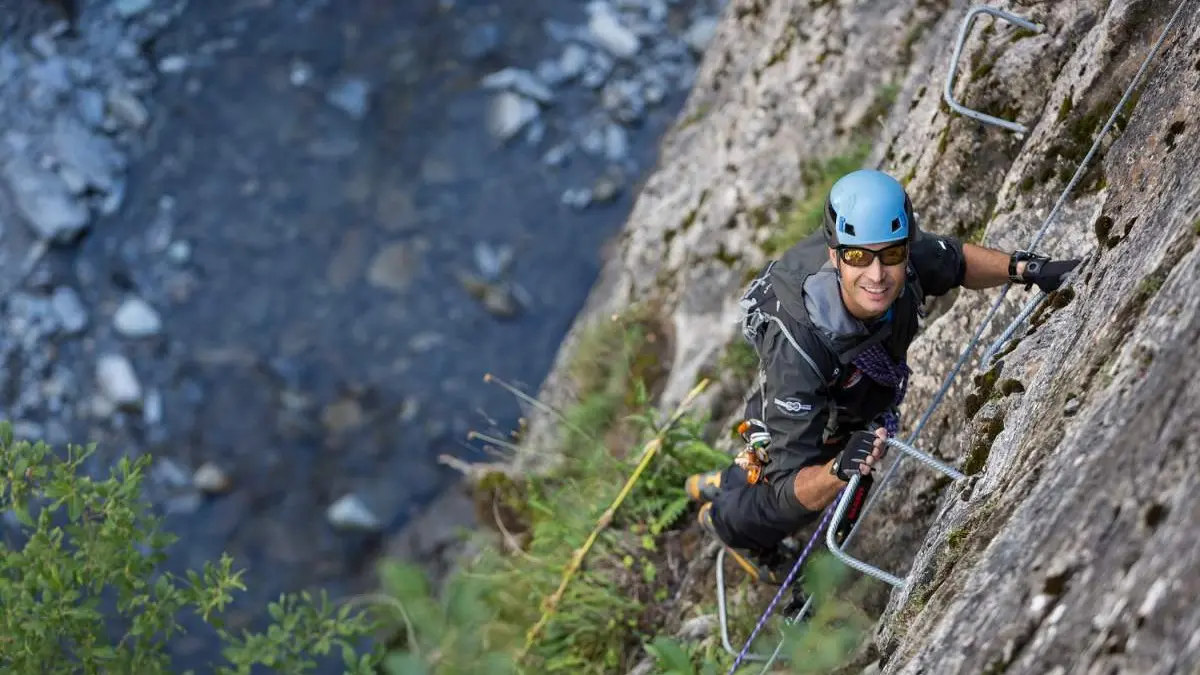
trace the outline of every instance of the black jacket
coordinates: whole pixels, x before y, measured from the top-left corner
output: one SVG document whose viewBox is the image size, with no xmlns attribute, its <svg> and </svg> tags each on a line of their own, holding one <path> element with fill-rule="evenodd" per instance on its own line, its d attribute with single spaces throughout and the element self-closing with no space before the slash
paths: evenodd
<svg viewBox="0 0 1200 675">
<path fill-rule="evenodd" d="M 769 264 L 743 295 L 744 333 L 760 356 L 759 389 L 747 405 L 746 418 L 760 420 L 771 433 L 767 478 L 829 461 L 838 453 L 851 431 L 878 427 L 882 414 L 893 405 L 895 389 L 876 383 L 851 364 L 858 352 L 872 344 L 881 342 L 896 362 L 906 360 L 907 350 L 918 331 L 926 297 L 943 295 L 962 285 L 966 266 L 960 239 L 920 231 L 912 245 L 906 285 L 886 317 L 870 326 L 850 315 L 842 302 L 836 270 L 830 263 L 823 239 L 819 231 L 792 247 L 780 259 Z"/>
</svg>

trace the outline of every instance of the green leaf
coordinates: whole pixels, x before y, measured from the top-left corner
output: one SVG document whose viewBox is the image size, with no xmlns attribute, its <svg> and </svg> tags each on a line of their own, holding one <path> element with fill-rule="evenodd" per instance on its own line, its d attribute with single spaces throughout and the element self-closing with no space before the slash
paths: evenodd
<svg viewBox="0 0 1200 675">
<path fill-rule="evenodd" d="M 384 663 L 384 666 L 388 675 L 429 675 L 430 672 L 425 663 L 414 655 L 406 652 L 396 652 L 388 656 Z"/>
<path fill-rule="evenodd" d="M 646 646 L 646 650 L 655 657 L 657 665 L 665 669 L 669 675 L 695 675 L 695 670 L 690 657 L 677 641 L 662 637 L 657 637 L 651 644 Z"/>
</svg>

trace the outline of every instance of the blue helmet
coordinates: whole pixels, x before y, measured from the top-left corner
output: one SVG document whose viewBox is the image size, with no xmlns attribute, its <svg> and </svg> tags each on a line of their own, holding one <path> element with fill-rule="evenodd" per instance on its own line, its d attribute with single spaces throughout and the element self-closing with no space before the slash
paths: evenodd
<svg viewBox="0 0 1200 675">
<path fill-rule="evenodd" d="M 915 238 L 917 227 L 910 200 L 903 186 L 888 174 L 875 170 L 863 169 L 846 174 L 834 184 L 827 198 L 824 213 L 824 232 L 827 245 L 832 249 L 843 245 L 858 246 L 884 243 Z"/>
</svg>

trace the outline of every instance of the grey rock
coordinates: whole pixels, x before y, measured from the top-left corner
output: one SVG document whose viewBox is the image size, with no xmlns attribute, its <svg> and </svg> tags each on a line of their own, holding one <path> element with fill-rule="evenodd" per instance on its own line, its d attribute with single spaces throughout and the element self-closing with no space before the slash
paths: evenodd
<svg viewBox="0 0 1200 675">
<path fill-rule="evenodd" d="M 182 55 L 171 55 L 160 60 L 157 67 L 160 73 L 167 74 L 176 74 L 184 72 L 189 67 L 189 62 L 187 57 Z"/>
<path fill-rule="evenodd" d="M 311 65 L 305 62 L 299 61 L 292 64 L 289 76 L 289 80 L 293 86 L 299 87 L 308 84 L 312 79 L 314 73 Z"/>
<path fill-rule="evenodd" d="M 228 473 L 212 462 L 206 462 L 198 468 L 193 476 L 193 486 L 202 492 L 210 494 L 221 494 L 229 491 L 232 486 L 232 481 Z"/>
<path fill-rule="evenodd" d="M 559 61 L 555 59 L 544 59 L 538 63 L 535 72 L 536 77 L 547 85 L 553 87 L 565 82 L 567 79 L 561 68 Z"/>
<path fill-rule="evenodd" d="M 107 400 L 118 406 L 132 406 L 141 402 L 142 394 L 142 387 L 129 360 L 122 355 L 110 353 L 102 355 L 98 360 L 96 367 L 96 377 L 99 390 Z"/>
<path fill-rule="evenodd" d="M 51 136 L 52 151 L 63 165 L 74 170 L 86 180 L 88 184 L 104 191 L 112 190 L 118 173 L 126 167 L 126 160 L 113 142 L 106 137 L 94 133 L 73 117 L 66 115 L 61 115 L 56 118 Z"/>
<path fill-rule="evenodd" d="M 116 86 L 109 89 L 107 93 L 107 103 L 109 111 L 117 122 L 125 125 L 130 128 L 137 130 L 144 128 L 149 121 L 149 113 L 145 106 L 134 94 L 124 87 Z"/>
<path fill-rule="evenodd" d="M 90 214 L 86 206 L 71 194 L 67 186 L 57 174 L 39 166 L 23 154 L 14 154 L 0 166 L 0 176 L 7 184 L 19 213 L 38 235 L 47 240 L 68 241 L 76 237 L 90 222 Z"/>
<path fill-rule="evenodd" d="M 602 94 L 602 105 L 617 119 L 624 123 L 634 123 L 644 115 L 646 105 L 638 82 L 634 80 L 616 80 L 608 83 L 605 87 Z"/>
<path fill-rule="evenodd" d="M 169 260 L 173 263 L 179 265 L 185 264 L 191 259 L 191 245 L 186 241 L 173 241 L 167 248 L 167 255 Z"/>
<path fill-rule="evenodd" d="M 691 618 L 684 622 L 681 627 L 677 630 L 676 635 L 679 639 L 688 641 L 695 640 L 700 640 L 714 633 L 719 625 L 718 620 L 718 616 L 714 614 L 707 614 Z"/>
<path fill-rule="evenodd" d="M 81 89 L 76 92 L 76 109 L 81 119 L 92 128 L 98 129 L 102 126 L 106 113 L 106 106 L 104 95 L 93 89 Z"/>
<path fill-rule="evenodd" d="M 487 126 L 490 133 L 495 137 L 501 140 L 509 140 L 528 124 L 538 117 L 540 113 L 537 103 L 521 95 L 507 91 L 502 91 L 495 95 L 488 109 Z"/>
<path fill-rule="evenodd" d="M 581 83 L 588 88 L 595 89 L 602 87 L 612 73 L 615 67 L 615 61 L 604 52 L 592 52 L 581 78 Z"/>
<path fill-rule="evenodd" d="M 53 292 L 51 298 L 51 305 L 57 315 L 59 323 L 67 334 L 79 334 L 88 324 L 88 314 L 79 296 L 72 288 L 65 286 L 59 286 Z"/>
<path fill-rule="evenodd" d="M 561 75 L 564 80 L 569 80 L 579 76 L 587 65 L 589 61 L 589 51 L 584 47 L 575 43 L 570 43 L 564 49 L 558 60 L 558 68 Z"/>
<path fill-rule="evenodd" d="M 566 161 L 569 155 L 574 150 L 574 145 L 568 141 L 556 145 L 547 150 L 543 156 L 542 161 L 545 165 L 555 167 L 562 166 Z"/>
<path fill-rule="evenodd" d="M 92 62 L 81 58 L 72 58 L 68 60 L 68 67 L 73 79 L 77 84 L 84 85 L 91 84 L 96 78 L 96 67 Z"/>
<path fill-rule="evenodd" d="M 382 528 L 382 522 L 362 501 L 357 495 L 350 494 L 342 497 L 328 507 L 325 515 L 332 526 L 340 530 L 354 530 L 377 531 Z"/>
<path fill-rule="evenodd" d="M 562 204 L 572 209 L 577 211 L 585 209 L 592 202 L 592 193 L 590 189 L 586 188 L 571 188 L 564 191 L 561 196 L 560 200 Z"/>
<path fill-rule="evenodd" d="M 532 146 L 540 145 L 544 138 L 547 131 L 547 126 L 545 121 L 540 116 L 530 122 L 526 128 L 525 138 L 527 143 Z"/>
<path fill-rule="evenodd" d="M 511 265 L 513 258 L 513 250 L 508 246 L 494 247 L 484 242 L 477 242 L 473 250 L 476 267 L 482 276 L 489 281 L 497 280 Z"/>
<path fill-rule="evenodd" d="M 508 90 L 522 95 L 543 104 L 551 103 L 554 99 L 554 95 L 550 88 L 535 75 L 527 70 L 509 67 L 490 74 L 481 79 L 481 84 L 485 89 L 498 90 Z"/>
<path fill-rule="evenodd" d="M 143 423 L 148 427 L 156 427 L 162 423 L 164 416 L 164 401 L 161 392 L 156 389 L 148 391 L 144 398 L 143 403 L 142 415 Z"/>
<path fill-rule="evenodd" d="M 127 180 L 123 177 L 116 179 L 109 189 L 108 194 L 104 196 L 99 205 L 99 211 L 102 215 L 109 216 L 119 211 L 124 202 L 127 186 Z"/>
<path fill-rule="evenodd" d="M 71 195 L 75 197 L 80 197 L 89 189 L 89 182 L 87 178 L 83 173 L 71 166 L 67 165 L 61 165 L 57 167 L 57 173 Z"/>
<path fill-rule="evenodd" d="M 669 8 L 667 4 L 664 0 L 648 0 L 644 3 L 647 18 L 651 21 L 657 23 L 661 23 L 665 21 L 669 12 Z"/>
<path fill-rule="evenodd" d="M 608 138 L 605 126 L 594 126 L 586 131 L 582 136 L 580 140 L 580 148 L 586 153 L 593 156 L 601 156 L 606 152 Z"/>
<path fill-rule="evenodd" d="M 628 141 L 627 134 L 624 128 L 615 124 L 609 124 L 605 131 L 604 151 L 607 159 L 613 162 L 618 162 L 626 158 L 628 151 Z"/>
<path fill-rule="evenodd" d="M 691 50 L 698 55 L 704 52 L 713 38 L 718 26 L 718 20 L 713 17 L 702 17 L 694 22 L 688 29 L 682 37 Z"/>
<path fill-rule="evenodd" d="M 136 297 L 130 297 L 125 299 L 114 314 L 113 319 L 114 328 L 122 335 L 132 338 L 142 338 L 158 334 L 162 328 L 162 322 L 157 312 L 145 301 Z"/>
<path fill-rule="evenodd" d="M 370 86 L 364 78 L 345 78 L 328 91 L 326 97 L 327 102 L 340 109 L 353 119 L 358 120 L 364 119 L 369 110 Z"/>
<path fill-rule="evenodd" d="M 598 204 L 603 204 L 608 203 L 614 200 L 620 192 L 621 184 L 619 179 L 610 173 L 606 173 L 598 178 L 590 191 L 591 195 L 591 203 Z"/>
<path fill-rule="evenodd" d="M 621 59 L 629 59 L 635 56 L 640 48 L 640 41 L 637 35 L 622 23 L 618 15 L 603 5 L 589 5 L 590 16 L 588 23 L 588 27 L 592 40 L 615 57 Z"/>
<path fill-rule="evenodd" d="M 28 102 L 39 111 L 48 112 L 55 107 L 71 90 L 73 85 L 64 59 L 58 57 L 36 63 L 27 71 L 30 84 L 28 95 Z"/>
<path fill-rule="evenodd" d="M 48 59 L 56 56 L 58 52 L 53 36 L 46 33 L 38 33 L 31 38 L 30 45 L 36 53 L 44 59 Z"/>
</svg>

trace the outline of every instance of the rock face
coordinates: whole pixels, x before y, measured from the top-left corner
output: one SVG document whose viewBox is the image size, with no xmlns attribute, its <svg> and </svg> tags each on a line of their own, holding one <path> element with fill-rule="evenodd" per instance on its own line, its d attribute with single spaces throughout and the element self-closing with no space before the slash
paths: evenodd
<svg viewBox="0 0 1200 675">
<path fill-rule="evenodd" d="M 881 585 L 874 609 L 884 614 L 862 662 L 886 672 L 1167 672 L 1168 663 L 1190 673 L 1200 656 L 1200 614 L 1193 606 L 1200 552 L 1187 529 L 1200 512 L 1195 494 L 1197 369 L 1190 355 L 1200 333 L 1200 266 L 1194 244 L 1200 236 L 1200 144 L 1194 126 L 1200 88 L 1200 6 L 1186 7 L 1144 79 L 1036 248 L 1057 258 L 1090 256 L 1069 289 L 1055 295 L 1015 332 L 996 368 L 980 373 L 977 350 L 916 443 L 973 474 L 958 487 L 906 461 L 865 521 L 850 553 L 911 580 L 903 592 Z M 959 103 L 1029 127 L 1024 136 L 952 113 L 940 97 L 967 2 L 769 2 L 733 1 L 715 31 L 687 106 L 663 145 L 659 170 L 646 182 L 622 237 L 543 388 L 540 399 L 559 408 L 577 396 L 565 368 L 585 327 L 637 302 L 654 301 L 669 329 L 673 360 L 660 397 L 661 408 L 674 407 L 702 372 L 712 372 L 736 330 L 738 297 L 746 274 L 765 262 L 762 245 L 791 203 L 805 198 L 807 163 L 841 154 L 864 133 L 872 149 L 865 162 L 905 180 L 925 229 L 964 236 L 1007 252 L 1030 244 L 1179 3 L 1160 1 L 1021 1 L 1011 10 L 1046 27 L 1040 35 L 988 17 L 978 19 L 962 53 L 953 93 Z M 903 410 L 910 432 L 999 292 L 959 291 L 934 303 L 932 316 L 908 357 L 916 374 Z M 539 471 L 557 436 L 553 418 L 533 416 L 520 469 Z M 989 346 L 1033 295 L 1011 288 L 980 342 Z M 724 416 L 743 393 L 718 382 L 704 402 Z"/>
</svg>

